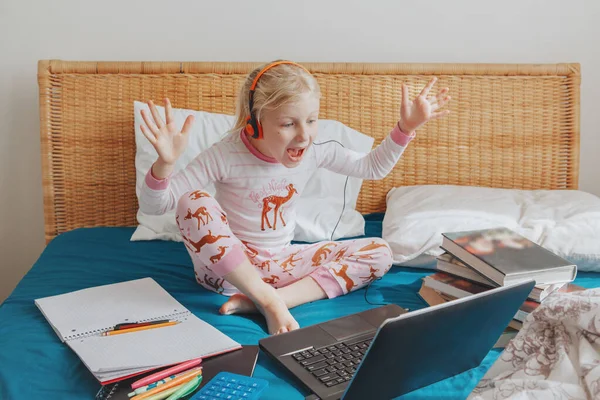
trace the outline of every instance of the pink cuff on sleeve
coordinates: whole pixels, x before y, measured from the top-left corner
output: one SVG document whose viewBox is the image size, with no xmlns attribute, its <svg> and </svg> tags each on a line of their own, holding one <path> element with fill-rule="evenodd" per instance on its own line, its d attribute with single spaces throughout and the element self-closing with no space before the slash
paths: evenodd
<svg viewBox="0 0 600 400">
<path fill-rule="evenodd" d="M 223 258 L 216 263 L 212 264 L 210 268 L 218 277 L 222 277 L 226 275 L 234 270 L 241 265 L 246 258 L 246 254 L 242 248 L 240 244 L 235 244 L 227 253 Z"/>
<path fill-rule="evenodd" d="M 325 292 L 329 298 L 334 298 L 344 294 L 343 290 L 339 283 L 327 268 L 323 267 L 319 267 L 309 275 Z"/>
<path fill-rule="evenodd" d="M 412 134 L 408 134 L 402 131 L 399 126 L 399 123 L 397 123 L 394 128 L 391 132 L 390 135 L 393 141 L 397 144 L 401 146 L 406 147 L 411 140 L 415 137 L 416 134 L 413 130 Z"/>
<path fill-rule="evenodd" d="M 169 179 L 168 177 L 164 179 L 160 180 L 159 180 L 153 176 L 152 172 L 152 168 L 150 168 L 150 169 L 146 175 L 145 181 L 148 187 L 153 190 L 164 190 L 168 187 L 169 183 Z"/>
</svg>

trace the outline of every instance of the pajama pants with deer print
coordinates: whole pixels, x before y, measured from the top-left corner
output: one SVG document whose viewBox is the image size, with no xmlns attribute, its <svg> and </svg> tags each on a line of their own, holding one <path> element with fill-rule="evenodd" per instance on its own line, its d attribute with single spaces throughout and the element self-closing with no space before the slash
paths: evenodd
<svg viewBox="0 0 600 400">
<path fill-rule="evenodd" d="M 382 238 L 370 238 L 340 241 L 330 241 L 311 244 L 294 244 L 276 249 L 266 249 L 243 242 L 236 237 L 229 227 L 226 215 L 216 200 L 204 192 L 196 191 L 184 194 L 178 202 L 176 213 L 176 220 L 193 263 L 197 282 L 209 290 L 228 296 L 239 293 L 235 287 L 224 280 L 223 276 L 232 271 L 247 257 L 256 268 L 263 281 L 276 288 L 284 287 L 307 276 L 315 280 L 330 299 L 361 288 L 385 274 L 392 266 L 392 255 L 388 244 Z"/>
</svg>

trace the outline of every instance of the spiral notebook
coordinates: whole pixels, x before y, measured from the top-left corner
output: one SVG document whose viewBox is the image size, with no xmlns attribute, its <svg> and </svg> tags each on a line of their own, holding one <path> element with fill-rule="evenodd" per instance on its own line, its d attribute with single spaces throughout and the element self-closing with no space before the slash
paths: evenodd
<svg viewBox="0 0 600 400">
<path fill-rule="evenodd" d="M 192 314 L 151 278 L 145 278 L 136 280 L 85 289 L 65 294 L 38 299 L 35 303 L 62 341 L 72 349 L 96 378 L 103 384 L 117 381 L 142 372 L 200 357 L 208 357 L 238 349 L 242 346 L 209 324 Z M 132 322 L 143 322 L 166 319 L 180 322 L 176 325 L 111 336 L 102 336 L 102 333 L 111 330 L 117 323 Z"/>
</svg>

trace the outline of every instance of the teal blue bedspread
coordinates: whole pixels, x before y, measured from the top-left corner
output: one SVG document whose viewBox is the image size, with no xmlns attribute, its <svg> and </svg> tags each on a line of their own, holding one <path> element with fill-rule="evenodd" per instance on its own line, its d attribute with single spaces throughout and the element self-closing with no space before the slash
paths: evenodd
<svg viewBox="0 0 600 400">
<path fill-rule="evenodd" d="M 182 243 L 157 241 L 141 242 L 129 242 L 134 228 L 88 228 L 76 230 L 60 235 L 49 244 L 32 268 L 0 307 L 0 399 L 92 399 L 100 385 L 72 351 L 61 342 L 34 303 L 34 299 L 91 287 L 151 276 L 182 304 L 200 318 L 215 326 L 241 344 L 257 344 L 258 340 L 266 336 L 266 325 L 260 316 L 221 316 L 217 310 L 227 298 L 204 290 L 195 282 L 190 259 Z M 374 283 L 366 293 L 370 303 L 395 303 L 412 310 L 427 306 L 417 295 L 421 278 L 432 272 L 428 270 L 394 267 L 383 279 Z M 364 289 L 342 297 L 314 302 L 294 308 L 292 313 L 302 327 L 378 306 L 367 303 Z M 403 396 L 402 399 L 464 399 L 501 353 L 492 349 L 479 367 Z M 302 399 L 309 393 L 261 352 L 254 376 L 269 380 L 270 386 L 263 399 Z M 575 283 L 587 288 L 600 286 L 600 274 L 579 272 Z M 367 216 L 366 236 L 381 236 L 381 215 Z"/>
</svg>

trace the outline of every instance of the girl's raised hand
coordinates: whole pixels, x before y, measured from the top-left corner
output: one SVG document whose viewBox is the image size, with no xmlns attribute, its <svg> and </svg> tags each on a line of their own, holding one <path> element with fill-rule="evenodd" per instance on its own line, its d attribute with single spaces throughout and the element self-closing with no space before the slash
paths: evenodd
<svg viewBox="0 0 600 400">
<path fill-rule="evenodd" d="M 419 95 L 414 100 L 410 101 L 408 92 L 408 88 L 404 83 L 402 86 L 402 94 L 401 117 L 399 122 L 399 126 L 405 133 L 411 133 L 424 124 L 429 121 L 435 119 L 448 115 L 450 112 L 449 110 L 437 111 L 442 107 L 452 98 L 447 95 L 449 90 L 448 88 L 441 89 L 436 97 L 428 97 L 430 90 L 438 79 L 434 77 L 423 89 Z"/>
<path fill-rule="evenodd" d="M 182 127 L 176 126 L 172 113 L 172 108 L 168 97 L 165 101 L 165 122 L 161 117 L 152 101 L 148 101 L 151 117 L 148 114 L 146 110 L 142 110 L 141 114 L 145 124 L 140 125 L 143 134 L 150 142 L 158 153 L 160 161 L 166 165 L 174 165 L 186 148 L 188 141 L 188 134 L 193 124 L 194 117 L 191 115 L 187 117 Z"/>
</svg>

